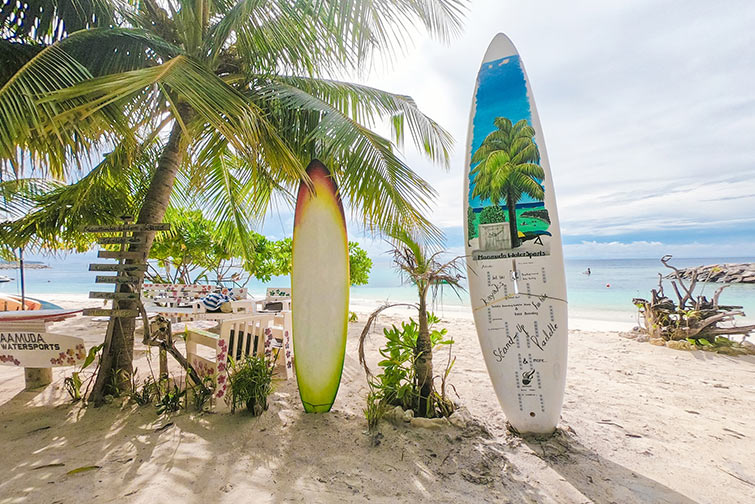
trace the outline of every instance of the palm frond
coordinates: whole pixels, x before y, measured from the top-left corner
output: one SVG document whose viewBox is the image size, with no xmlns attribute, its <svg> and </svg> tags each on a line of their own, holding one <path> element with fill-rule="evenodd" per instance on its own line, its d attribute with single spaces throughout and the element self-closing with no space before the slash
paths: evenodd
<svg viewBox="0 0 755 504">
<path fill-rule="evenodd" d="M 64 121 L 54 120 L 61 114 L 82 103 L 82 99 L 74 99 L 64 103 L 39 102 L 38 98 L 91 79 L 91 73 L 57 44 L 41 51 L 18 70 L 0 89 L 0 162 L 3 168 L 10 165 L 17 177 L 25 155 L 29 157 L 44 171 L 56 178 L 62 178 L 71 161 L 81 163 L 81 157 L 100 147 L 103 143 L 116 137 L 131 138 L 131 130 L 114 108 L 106 108 L 85 118 L 79 117 Z"/>
<path fill-rule="evenodd" d="M 322 16 L 332 20 L 332 29 L 337 38 L 353 51 L 355 61 L 362 62 L 374 51 L 378 49 L 389 57 L 398 49 L 406 46 L 409 42 L 412 34 L 417 32 L 417 25 L 422 25 L 433 36 L 445 41 L 460 32 L 462 21 L 468 2 L 464 0 L 374 0 L 367 2 L 360 0 L 339 0 L 323 1 L 312 0 L 313 8 L 318 8 Z"/>
<path fill-rule="evenodd" d="M 311 2 L 271 2 L 263 0 L 241 0 L 237 2 L 220 3 L 218 7 L 222 18 L 211 27 L 204 42 L 202 53 L 213 67 L 222 56 L 226 61 L 235 59 L 238 71 L 249 75 L 258 73 L 273 74 L 282 71 L 311 74 L 322 70 L 333 64 L 341 65 L 350 56 L 332 33 L 332 19 L 322 17 L 319 9 L 312 8 Z M 234 44 L 233 54 L 229 54 L 226 49 L 232 40 Z"/>
<path fill-rule="evenodd" d="M 21 68 L 42 50 L 44 46 L 31 43 L 24 43 L 16 42 L 4 39 L 0 39 L 0 60 L 3 64 L 0 67 L 0 86 L 2 86 Z"/>
<path fill-rule="evenodd" d="M 276 95 L 283 99 L 292 92 L 292 88 L 306 93 L 322 101 L 362 125 L 372 127 L 381 119 L 388 118 L 392 126 L 393 141 L 399 145 L 403 144 L 406 125 L 417 149 L 425 154 L 433 161 L 448 167 L 453 140 L 450 134 L 436 122 L 419 110 L 415 101 L 409 96 L 392 93 L 368 86 L 340 81 L 316 78 L 307 78 L 292 76 L 276 76 L 270 80 L 269 84 L 260 86 L 260 93 Z"/>
<path fill-rule="evenodd" d="M 0 197 L 2 201 L 0 208 L 0 221 L 12 220 L 20 218 L 27 214 L 34 207 L 36 199 L 43 194 L 52 190 L 61 183 L 43 178 L 13 178 L 9 180 L 0 180 Z"/>
<path fill-rule="evenodd" d="M 177 196 L 174 204 L 181 207 L 201 210 L 204 217 L 218 224 L 218 230 L 224 240 L 236 244 L 244 260 L 251 264 L 254 260 L 254 245 L 248 238 L 251 234 L 255 225 L 261 222 L 269 205 L 272 189 L 263 173 L 256 169 L 250 169 L 246 161 L 236 156 L 228 148 L 210 153 L 206 151 L 200 153 L 196 161 L 190 165 L 190 173 L 183 169 L 179 178 Z M 201 175 L 195 177 L 196 172 Z"/>
<path fill-rule="evenodd" d="M 0 30 L 18 40 L 32 40 L 42 43 L 51 44 L 74 32 L 92 27 L 112 25 L 115 21 L 115 15 L 120 3 L 116 0 L 24 0 L 23 2 L 5 1 L 0 12 Z"/>
<path fill-rule="evenodd" d="M 182 53 L 182 48 L 157 36 L 154 32 L 139 28 L 108 27 L 83 30 L 70 35 L 60 43 L 60 47 L 88 69 L 94 77 L 129 71 L 160 64 Z"/>
<path fill-rule="evenodd" d="M 75 99 L 81 104 L 70 108 L 56 119 L 63 120 L 67 117 L 89 117 L 104 107 L 125 100 L 154 85 L 164 86 L 176 95 L 177 99 L 190 106 L 197 116 L 196 121 L 200 124 L 208 123 L 230 142 L 234 149 L 252 158 L 259 158 L 298 179 L 305 173 L 301 163 L 288 148 L 257 106 L 190 57 L 181 54 L 161 65 L 97 78 L 49 94 L 41 103 L 66 103 Z"/>
<path fill-rule="evenodd" d="M 33 208 L 21 218 L 0 225 L 0 243 L 9 248 L 22 247 L 33 250 L 60 250 L 69 249 L 84 251 L 92 244 L 93 238 L 82 230 L 89 225 L 111 224 L 120 223 L 119 217 L 126 214 L 135 215 L 142 203 L 159 153 L 159 145 L 153 143 L 134 150 L 127 144 L 119 145 L 85 176 L 71 184 L 52 183 L 50 190 L 32 197 Z"/>
<path fill-rule="evenodd" d="M 289 123 L 287 111 L 310 112 L 319 120 L 310 123 L 311 130 L 304 132 L 304 139 L 301 131 L 281 127 L 287 139 L 301 147 L 300 155 L 321 159 L 337 177 L 341 194 L 370 229 L 386 231 L 401 227 L 421 232 L 437 240 L 443 234 L 423 216 L 435 194 L 431 186 L 403 162 L 397 155 L 390 141 L 377 134 L 321 99 L 293 86 L 278 83 L 276 95 L 266 94 L 266 109 L 271 111 L 272 121 L 282 126 Z M 279 119 L 274 114 L 279 114 L 283 117 Z"/>
</svg>

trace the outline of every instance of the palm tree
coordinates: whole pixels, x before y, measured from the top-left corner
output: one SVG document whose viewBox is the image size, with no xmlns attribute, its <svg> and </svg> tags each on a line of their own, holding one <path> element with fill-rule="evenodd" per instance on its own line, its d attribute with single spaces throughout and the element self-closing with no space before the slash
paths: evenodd
<svg viewBox="0 0 755 504">
<path fill-rule="evenodd" d="M 364 66 L 373 52 L 400 44 L 417 22 L 443 40 L 458 31 L 466 1 L 456 0 L 304 0 L 293 2 L 282 0 L 132 0 L 56 0 L 57 9 L 39 9 L 39 2 L 17 4 L 0 17 L 1 34 L 11 34 L 0 46 L 1 52 L 16 55 L 15 71 L 0 83 L 0 157 L 3 170 L 21 173 L 24 159 L 43 165 L 49 174 L 60 179 L 101 151 L 113 149 L 97 167 L 110 172 L 132 173 L 145 152 L 158 146 L 157 160 L 149 170 L 150 183 L 139 203 L 137 224 L 160 223 L 172 198 L 197 201 L 207 214 L 240 233 L 264 215 L 275 195 L 288 199 L 300 180 L 308 180 L 303 166 L 315 156 L 327 164 L 337 178 L 342 196 L 373 230 L 415 229 L 437 239 L 439 231 L 422 215 L 435 191 L 396 155 L 407 129 L 416 145 L 431 159 L 447 166 L 452 138 L 445 130 L 418 110 L 412 98 L 329 78 Z M 112 346 L 104 355 L 96 391 L 116 377 L 125 389 L 131 373 L 134 318 L 125 318 L 117 321 Z M 63 3 L 83 11 L 96 7 L 98 15 L 81 15 L 75 33 L 62 21 Z M 370 129 L 383 117 L 393 125 L 391 140 Z M 145 243 L 131 247 L 133 251 L 149 252 L 154 236 L 150 234 Z"/>
<path fill-rule="evenodd" d="M 416 345 L 414 349 L 414 374 L 419 394 L 419 402 L 416 413 L 424 416 L 432 412 L 433 380 L 432 344 L 428 320 L 428 294 L 432 294 L 433 298 L 437 296 L 438 290 L 446 286 L 458 294 L 458 290 L 463 290 L 459 282 L 463 279 L 458 262 L 461 258 L 457 257 L 447 261 L 439 260 L 445 250 L 434 250 L 403 229 L 391 233 L 393 262 L 400 272 L 417 288 L 418 304 L 412 305 L 418 309 L 418 323 L 419 327 Z M 359 355 L 360 362 L 369 378 L 370 374 L 364 356 L 364 341 L 379 313 L 394 306 L 401 306 L 405 303 L 384 304 L 371 314 L 360 336 Z"/>
<path fill-rule="evenodd" d="M 544 192 L 541 183 L 544 177 L 544 170 L 539 164 L 539 152 L 534 140 L 535 131 L 524 118 L 514 125 L 509 118 L 499 117 L 493 121 L 497 129 L 487 136 L 472 157 L 471 164 L 478 163 L 470 172 L 473 176 L 474 189 L 472 195 L 497 205 L 504 201 L 507 208 L 512 247 L 520 246 L 516 217 L 516 204 L 525 193 L 538 201 L 544 199 Z"/>
<path fill-rule="evenodd" d="M 392 252 L 394 263 L 402 274 L 407 276 L 417 289 L 418 299 L 418 319 L 419 331 L 415 351 L 415 374 L 419 391 L 419 412 L 426 412 L 432 391 L 433 379 L 432 346 L 428 321 L 427 301 L 428 293 L 432 290 L 434 294 L 441 286 L 446 286 L 456 289 L 461 288 L 459 283 L 462 277 L 457 263 L 458 257 L 446 262 L 442 262 L 438 260 L 443 251 L 432 252 L 420 244 L 418 240 L 405 231 L 401 230 L 393 234 L 395 242 Z"/>
</svg>

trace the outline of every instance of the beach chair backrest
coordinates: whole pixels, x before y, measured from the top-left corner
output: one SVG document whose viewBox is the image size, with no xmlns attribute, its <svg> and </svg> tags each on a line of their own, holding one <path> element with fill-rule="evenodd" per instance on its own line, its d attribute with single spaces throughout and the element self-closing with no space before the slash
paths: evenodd
<svg viewBox="0 0 755 504">
<path fill-rule="evenodd" d="M 228 356 L 232 358 L 238 362 L 247 356 L 263 355 L 264 347 L 265 330 L 271 327 L 274 323 L 275 318 L 273 314 L 259 314 L 224 320 L 221 324 L 220 333 L 220 339 L 227 342 Z"/>
</svg>

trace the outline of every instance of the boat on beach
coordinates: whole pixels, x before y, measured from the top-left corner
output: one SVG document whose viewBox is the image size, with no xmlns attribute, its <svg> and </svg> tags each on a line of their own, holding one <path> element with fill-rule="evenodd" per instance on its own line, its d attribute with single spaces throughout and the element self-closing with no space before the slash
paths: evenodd
<svg viewBox="0 0 755 504">
<path fill-rule="evenodd" d="M 38 310 L 42 307 L 42 303 L 38 300 L 27 298 L 23 299 L 23 309 L 22 306 L 22 300 L 20 296 L 0 294 L 0 312 L 7 311 L 19 311 L 23 310 L 27 311 L 32 310 Z"/>
</svg>

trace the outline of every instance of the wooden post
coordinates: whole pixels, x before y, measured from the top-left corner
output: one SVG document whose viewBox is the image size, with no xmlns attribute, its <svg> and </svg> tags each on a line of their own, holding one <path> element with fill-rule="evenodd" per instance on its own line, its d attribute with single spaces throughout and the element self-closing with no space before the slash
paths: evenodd
<svg viewBox="0 0 755 504">
<path fill-rule="evenodd" d="M 168 367 L 167 352 L 163 347 L 159 347 L 159 368 L 160 380 L 167 380 L 169 377 Z"/>
<path fill-rule="evenodd" d="M 49 385 L 52 381 L 52 368 L 24 368 L 25 374 L 25 390 L 32 390 Z"/>
</svg>

